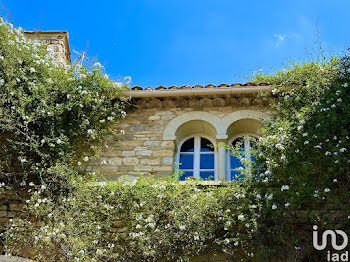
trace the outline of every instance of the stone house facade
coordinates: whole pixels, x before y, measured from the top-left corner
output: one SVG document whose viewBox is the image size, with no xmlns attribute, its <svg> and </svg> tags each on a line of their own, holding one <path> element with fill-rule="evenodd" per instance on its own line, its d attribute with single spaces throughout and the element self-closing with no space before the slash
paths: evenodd
<svg viewBox="0 0 350 262">
<path fill-rule="evenodd" d="M 263 120 L 269 117 L 269 112 L 267 106 L 270 100 L 262 100 L 257 94 L 270 90 L 268 85 L 262 84 L 247 83 L 243 84 L 236 83 L 231 85 L 223 84 L 216 86 L 212 84 L 180 87 L 174 86 L 169 87 L 159 86 L 154 89 L 135 86 L 126 92 L 126 96 L 131 97 L 135 105 L 128 113 L 126 117 L 116 125 L 119 135 L 106 138 L 106 146 L 102 151 L 100 158 L 89 162 L 88 171 L 100 171 L 106 178 L 115 179 L 133 178 L 139 175 L 167 176 L 178 170 L 184 172 L 182 179 L 188 176 L 212 180 L 234 180 L 234 169 L 237 162 L 226 149 L 225 145 L 233 143 L 246 136 L 259 137 L 259 131 Z M 41 40 L 46 45 L 48 50 L 53 51 L 59 64 L 70 64 L 70 55 L 67 32 L 49 32 L 26 32 L 27 36 Z M 252 147 L 252 142 L 246 139 L 242 142 L 245 149 Z"/>
</svg>

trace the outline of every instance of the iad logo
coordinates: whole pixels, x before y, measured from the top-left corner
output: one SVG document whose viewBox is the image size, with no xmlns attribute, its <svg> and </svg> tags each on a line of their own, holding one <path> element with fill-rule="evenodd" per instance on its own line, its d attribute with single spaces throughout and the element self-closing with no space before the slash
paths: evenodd
<svg viewBox="0 0 350 262">
<path fill-rule="evenodd" d="M 332 248 L 338 251 L 342 250 L 346 248 L 348 244 L 348 237 L 346 233 L 344 231 L 340 230 L 327 230 L 323 232 L 322 237 L 322 241 L 320 245 L 319 246 L 318 236 L 318 232 L 317 230 L 318 228 L 315 224 L 313 227 L 313 245 L 315 249 L 320 250 L 324 250 L 328 244 L 327 240 L 329 235 L 330 237 Z M 327 256 L 327 261 L 348 261 L 348 251 L 345 252 L 341 254 L 337 253 L 331 253 L 329 250 Z M 338 245 L 337 242 L 337 234 L 341 236 L 343 241 L 342 244 Z"/>
</svg>

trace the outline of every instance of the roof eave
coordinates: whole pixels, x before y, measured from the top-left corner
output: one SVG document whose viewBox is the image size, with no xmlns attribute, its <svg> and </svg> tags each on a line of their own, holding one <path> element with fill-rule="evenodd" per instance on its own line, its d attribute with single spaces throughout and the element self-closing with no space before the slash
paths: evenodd
<svg viewBox="0 0 350 262">
<path fill-rule="evenodd" d="M 149 90 L 127 91 L 125 95 L 135 98 L 152 98 L 173 97 L 191 97 L 211 95 L 234 95 L 253 94 L 257 94 L 261 92 L 266 92 L 271 90 L 270 86 L 243 86 L 245 87 L 223 88 L 212 88 L 192 89 L 166 90 Z"/>
</svg>

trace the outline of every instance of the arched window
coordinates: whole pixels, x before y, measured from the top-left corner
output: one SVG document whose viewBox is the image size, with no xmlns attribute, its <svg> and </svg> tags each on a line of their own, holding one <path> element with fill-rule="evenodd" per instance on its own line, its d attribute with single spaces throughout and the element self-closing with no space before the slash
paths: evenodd
<svg viewBox="0 0 350 262">
<path fill-rule="evenodd" d="M 179 149 L 177 155 L 177 163 L 179 163 L 179 170 L 185 172 L 181 175 L 180 180 L 184 180 L 188 177 L 200 178 L 204 180 L 216 180 L 216 154 L 214 146 L 212 142 L 206 138 L 199 136 L 193 136 L 193 137 L 185 139 L 186 140 L 179 144 Z"/>
<path fill-rule="evenodd" d="M 257 139 L 251 136 L 241 136 L 237 138 L 236 138 L 230 143 L 233 147 L 234 148 L 238 148 L 238 152 L 240 156 L 246 159 L 250 162 L 254 161 L 252 153 L 256 145 L 255 140 Z M 239 170 L 240 168 L 244 168 L 244 166 L 239 157 L 233 155 L 231 150 L 227 150 L 227 181 L 233 181 L 238 180 L 243 177 L 242 176 L 240 171 Z"/>
</svg>

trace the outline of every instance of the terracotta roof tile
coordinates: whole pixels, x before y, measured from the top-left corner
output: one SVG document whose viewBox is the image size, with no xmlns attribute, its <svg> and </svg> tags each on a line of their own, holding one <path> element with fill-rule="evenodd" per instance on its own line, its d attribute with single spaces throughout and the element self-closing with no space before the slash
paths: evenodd
<svg viewBox="0 0 350 262">
<path fill-rule="evenodd" d="M 196 85 L 191 88 L 205 88 L 201 85 Z"/>
<path fill-rule="evenodd" d="M 192 87 L 188 85 L 184 85 L 179 88 L 181 89 L 185 89 L 190 88 Z"/>
<path fill-rule="evenodd" d="M 229 87 L 231 86 L 225 83 L 219 85 L 216 87 L 221 87 L 221 88 L 225 87 Z"/>
<path fill-rule="evenodd" d="M 173 86 L 168 87 L 168 89 L 177 89 L 179 88 L 175 85 L 171 85 Z"/>
<path fill-rule="evenodd" d="M 134 90 L 142 90 L 144 89 L 140 86 L 135 86 L 130 89 Z"/>
<path fill-rule="evenodd" d="M 213 88 L 217 87 L 213 84 L 209 84 L 204 87 L 206 88 Z"/>
<path fill-rule="evenodd" d="M 164 86 L 159 86 L 154 89 L 156 90 L 163 90 L 168 89 Z"/>
</svg>

